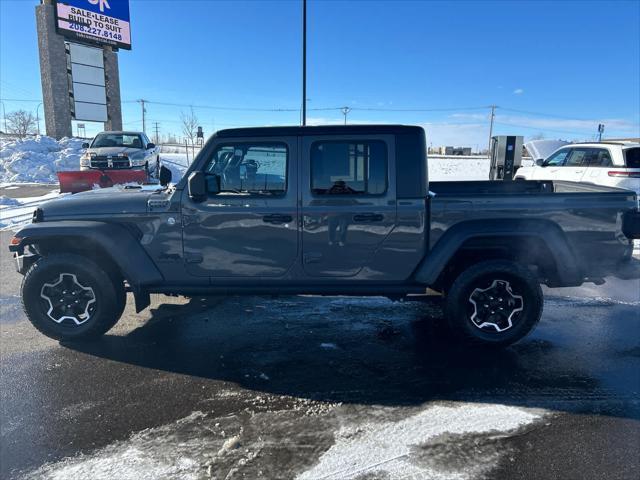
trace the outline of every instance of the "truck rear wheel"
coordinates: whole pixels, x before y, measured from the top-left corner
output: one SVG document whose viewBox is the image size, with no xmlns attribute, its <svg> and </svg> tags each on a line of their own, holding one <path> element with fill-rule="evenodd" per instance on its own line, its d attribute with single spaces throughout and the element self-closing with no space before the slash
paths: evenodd
<svg viewBox="0 0 640 480">
<path fill-rule="evenodd" d="M 446 297 L 445 311 L 448 325 L 453 333 L 467 342 L 478 345 L 503 347 L 516 342 L 528 334 L 539 321 L 543 308 L 543 294 L 536 277 L 528 268 L 509 261 L 496 260 L 479 263 L 462 272 L 453 283 Z"/>
<path fill-rule="evenodd" d="M 116 324 L 124 309 L 126 298 L 123 284 L 103 270 L 98 264 L 83 256 L 72 254 L 52 254 L 39 259 L 27 272 L 22 283 L 22 300 L 24 311 L 31 322 L 41 333 L 58 340 L 86 340 L 101 336 Z"/>
</svg>

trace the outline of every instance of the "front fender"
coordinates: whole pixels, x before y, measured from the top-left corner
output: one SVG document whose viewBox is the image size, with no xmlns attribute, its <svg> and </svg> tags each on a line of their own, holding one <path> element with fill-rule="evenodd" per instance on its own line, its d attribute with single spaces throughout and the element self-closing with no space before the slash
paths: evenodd
<svg viewBox="0 0 640 480">
<path fill-rule="evenodd" d="M 163 278 L 160 272 L 132 232 L 121 225 L 111 223 L 91 221 L 54 221 L 29 224 L 17 232 L 10 246 L 10 250 L 22 256 L 25 246 L 45 241 L 56 244 L 56 242 L 69 241 L 72 248 L 79 249 L 90 249 L 92 245 L 100 247 L 119 269 L 134 290 L 141 290 L 145 285 L 162 282 Z"/>
</svg>

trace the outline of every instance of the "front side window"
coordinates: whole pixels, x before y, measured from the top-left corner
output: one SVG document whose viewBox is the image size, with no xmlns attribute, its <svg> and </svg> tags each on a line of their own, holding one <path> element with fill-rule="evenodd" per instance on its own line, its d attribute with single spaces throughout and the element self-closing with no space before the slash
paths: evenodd
<svg viewBox="0 0 640 480">
<path fill-rule="evenodd" d="M 316 142 L 311 146 L 311 185 L 312 193 L 318 195 L 350 195 L 361 194 L 378 195 L 386 192 L 387 184 L 387 148 L 385 143 L 381 141 L 357 141 L 338 141 Z"/>
<path fill-rule="evenodd" d="M 565 150 L 561 150 L 555 153 L 545 161 L 544 166 L 563 166 L 565 163 L 568 155 L 571 149 L 567 149 Z"/>
<path fill-rule="evenodd" d="M 217 176 L 220 182 L 220 191 L 239 194 L 283 194 L 286 190 L 287 148 L 285 144 L 277 143 L 239 143 L 219 146 L 205 168 L 205 175 L 210 177 Z"/>
<path fill-rule="evenodd" d="M 143 149 L 143 143 L 141 137 L 136 134 L 128 135 L 130 134 L 98 134 L 95 138 L 90 148 L 117 147 L 136 148 Z"/>
</svg>

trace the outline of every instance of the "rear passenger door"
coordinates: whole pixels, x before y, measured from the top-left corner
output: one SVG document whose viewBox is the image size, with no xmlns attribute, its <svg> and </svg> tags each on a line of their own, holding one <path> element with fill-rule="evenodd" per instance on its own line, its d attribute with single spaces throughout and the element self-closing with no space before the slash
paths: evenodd
<svg viewBox="0 0 640 480">
<path fill-rule="evenodd" d="M 357 136 L 333 136 L 329 138 L 322 136 L 303 137 L 302 144 L 303 171 L 301 176 L 302 208 L 302 236 L 303 268 L 306 274 L 313 277 L 351 277 L 359 274 L 364 275 L 377 250 L 396 224 L 396 198 L 394 160 L 395 141 L 392 135 Z"/>
<path fill-rule="evenodd" d="M 608 172 L 613 165 L 613 162 L 609 150 L 605 148 L 591 148 L 587 158 L 587 169 L 581 181 L 598 184 L 604 184 L 608 183 L 602 181 L 608 179 Z"/>
</svg>

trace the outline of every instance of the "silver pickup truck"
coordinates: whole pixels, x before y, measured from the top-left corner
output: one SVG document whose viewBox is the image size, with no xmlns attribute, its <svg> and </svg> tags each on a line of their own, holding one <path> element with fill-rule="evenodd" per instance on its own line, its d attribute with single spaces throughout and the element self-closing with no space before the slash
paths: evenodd
<svg viewBox="0 0 640 480">
<path fill-rule="evenodd" d="M 132 292 L 138 312 L 148 306 L 150 293 L 193 295 L 265 294 L 376 295 L 398 300 L 424 293 L 429 288 L 443 294 L 448 325 L 461 339 L 483 345 L 504 346 L 523 338 L 537 323 L 544 307 L 540 283 L 553 287 L 603 282 L 607 275 L 638 276 L 637 262 L 632 261 L 632 238 L 640 238 L 640 216 L 635 192 L 615 188 L 549 181 L 429 183 L 425 133 L 420 127 L 389 125 L 360 126 L 280 127 L 223 130 L 212 136 L 176 186 L 96 190 L 48 202 L 35 212 L 33 223 L 20 230 L 10 242 L 21 273 L 25 274 L 22 290 L 24 308 L 33 325 L 46 335 L 60 339 L 89 339 L 103 334 L 117 322 L 124 308 L 127 290 Z M 170 171 L 161 168 L 161 184 L 169 185 Z"/>
</svg>

